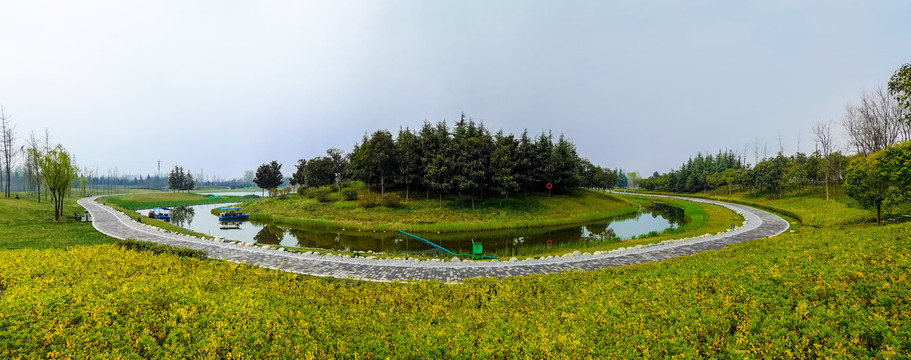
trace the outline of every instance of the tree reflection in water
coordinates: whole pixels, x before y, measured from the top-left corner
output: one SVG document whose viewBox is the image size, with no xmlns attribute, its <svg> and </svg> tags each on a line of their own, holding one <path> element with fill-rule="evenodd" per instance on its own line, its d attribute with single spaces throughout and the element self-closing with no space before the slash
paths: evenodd
<svg viewBox="0 0 911 360">
<path fill-rule="evenodd" d="M 254 237 L 255 242 L 259 244 L 264 244 L 275 245 L 279 245 L 285 234 L 285 230 L 279 226 L 271 225 L 267 225 L 260 230 Z"/>
<path fill-rule="evenodd" d="M 171 209 L 171 222 L 176 225 L 181 227 L 190 228 L 195 214 L 195 209 L 191 207 L 185 206 L 178 206 Z"/>
</svg>

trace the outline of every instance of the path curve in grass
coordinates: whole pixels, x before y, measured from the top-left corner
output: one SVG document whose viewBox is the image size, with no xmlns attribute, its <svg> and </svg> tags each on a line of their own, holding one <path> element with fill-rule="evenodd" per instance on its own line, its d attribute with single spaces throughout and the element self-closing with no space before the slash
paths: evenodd
<svg viewBox="0 0 911 360">
<path fill-rule="evenodd" d="M 770 237 L 780 234 L 789 228 L 789 223 L 777 215 L 747 206 L 712 200 L 645 194 L 633 194 L 639 196 L 663 197 L 722 206 L 741 214 L 745 219 L 743 226 L 735 230 L 713 235 L 666 241 L 639 247 L 619 249 L 599 255 L 583 255 L 569 258 L 531 259 L 513 262 L 440 262 L 381 259 L 371 260 L 324 255 L 312 255 L 284 252 L 196 238 L 179 234 L 165 232 L 138 222 L 118 211 L 97 202 L 95 197 L 81 199 L 77 202 L 91 213 L 94 227 L 100 232 L 116 238 L 129 238 L 206 251 L 210 258 L 254 264 L 259 266 L 309 275 L 377 281 L 433 280 L 456 282 L 475 277 L 504 277 L 554 273 L 576 270 L 593 270 L 663 260 L 722 248 L 728 245 L 744 241 Z"/>
</svg>

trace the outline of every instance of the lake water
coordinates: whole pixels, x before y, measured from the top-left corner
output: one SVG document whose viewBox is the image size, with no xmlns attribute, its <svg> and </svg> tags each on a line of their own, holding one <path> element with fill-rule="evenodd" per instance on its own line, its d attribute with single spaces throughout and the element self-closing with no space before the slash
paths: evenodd
<svg viewBox="0 0 911 360">
<path fill-rule="evenodd" d="M 473 242 L 482 242 L 486 253 L 522 253 L 522 247 L 538 247 L 573 242 L 581 243 L 614 242 L 654 232 L 659 232 L 682 225 L 685 221 L 682 209 L 656 203 L 650 207 L 642 209 L 637 213 L 584 224 L 544 228 L 458 233 L 413 233 L 457 253 L 469 253 Z M 422 253 L 434 251 L 432 246 L 397 232 L 348 231 L 317 229 L 248 221 L 240 222 L 237 228 L 224 228 L 216 216 L 211 214 L 212 209 L 232 204 L 211 204 L 171 208 L 171 223 L 198 232 L 234 240 L 254 243 L 338 251 Z M 136 211 L 142 214 L 148 214 L 147 209 Z"/>
</svg>

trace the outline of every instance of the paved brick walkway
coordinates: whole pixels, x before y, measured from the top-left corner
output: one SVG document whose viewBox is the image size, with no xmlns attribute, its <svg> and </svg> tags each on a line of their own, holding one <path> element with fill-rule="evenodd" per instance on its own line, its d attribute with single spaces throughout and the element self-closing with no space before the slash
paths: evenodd
<svg viewBox="0 0 911 360">
<path fill-rule="evenodd" d="M 414 280 L 435 280 L 455 282 L 474 277 L 503 277 L 562 272 L 572 270 L 590 270 L 664 260 L 679 256 L 689 255 L 704 251 L 720 249 L 730 244 L 778 235 L 789 228 L 789 223 L 775 214 L 749 207 L 716 201 L 686 198 L 686 200 L 723 206 L 739 213 L 747 219 L 744 225 L 736 230 L 713 235 L 664 242 L 637 248 L 625 248 L 598 255 L 583 255 L 569 258 L 533 259 L 514 262 L 441 262 L 351 258 L 283 252 L 239 245 L 231 243 L 223 243 L 155 230 L 117 211 L 95 201 L 98 197 L 79 199 L 78 203 L 91 213 L 94 227 L 103 233 L 116 238 L 131 238 L 206 251 L 210 258 L 249 263 L 264 267 L 311 275 L 379 281 Z"/>
</svg>

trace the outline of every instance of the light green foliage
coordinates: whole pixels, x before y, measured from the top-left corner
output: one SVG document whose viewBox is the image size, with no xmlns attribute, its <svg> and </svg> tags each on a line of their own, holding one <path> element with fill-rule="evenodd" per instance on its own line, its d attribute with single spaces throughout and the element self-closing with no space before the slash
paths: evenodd
<svg viewBox="0 0 911 360">
<path fill-rule="evenodd" d="M 351 188 L 345 187 L 347 188 L 343 188 L 341 193 L 343 201 L 353 201 L 358 199 L 358 190 L 353 188 Z"/>
<path fill-rule="evenodd" d="M 0 251 L 0 357 L 68 357 L 79 358 L 126 357 L 219 358 L 564 358 L 568 359 L 645 357 L 724 358 L 826 357 L 837 358 L 904 358 L 911 350 L 911 286 L 906 269 L 910 267 L 911 227 L 892 225 L 851 229 L 816 229 L 733 245 L 721 250 L 660 262 L 596 271 L 495 279 L 478 279 L 455 285 L 433 282 L 387 284 L 311 277 L 236 264 L 122 250 L 111 245 L 45 250 Z"/>
<path fill-rule="evenodd" d="M 879 157 L 883 171 L 889 178 L 890 184 L 894 187 L 895 197 L 906 201 L 911 199 L 911 141 L 907 141 L 902 143 L 894 145 L 884 150 Z"/>
<path fill-rule="evenodd" d="M 882 152 L 878 152 L 866 157 L 862 155 L 858 155 L 851 163 L 848 168 L 845 184 L 845 193 L 856 200 L 863 206 L 869 208 L 875 208 L 877 212 L 877 221 L 881 220 L 881 215 L 884 204 L 888 207 L 890 204 L 887 200 L 895 200 L 895 193 L 893 188 L 890 184 L 890 177 L 883 167 L 880 161 Z"/>
<path fill-rule="evenodd" d="M 76 174 L 76 169 L 71 160 L 70 155 L 60 144 L 54 148 L 49 150 L 38 158 L 45 185 L 50 192 L 55 205 L 54 207 L 55 221 L 63 216 L 64 200 L 69 191 L 71 183 Z"/>
<path fill-rule="evenodd" d="M 894 96 L 899 103 L 899 105 L 905 109 L 905 119 L 911 124 L 911 63 L 903 65 L 900 69 L 895 72 L 888 83 L 889 92 Z"/>
<path fill-rule="evenodd" d="M 324 187 L 322 188 L 316 189 L 315 194 L 315 199 L 320 202 L 329 202 L 330 190 Z"/>
</svg>

